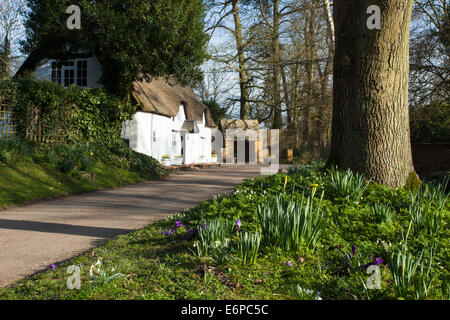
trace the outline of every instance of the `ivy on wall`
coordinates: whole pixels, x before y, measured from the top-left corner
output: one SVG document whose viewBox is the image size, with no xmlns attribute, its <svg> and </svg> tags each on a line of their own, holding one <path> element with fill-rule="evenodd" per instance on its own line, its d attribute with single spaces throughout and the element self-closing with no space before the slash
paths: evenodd
<svg viewBox="0 0 450 320">
<path fill-rule="evenodd" d="M 22 138 L 26 137 L 28 132 L 35 129 L 37 122 L 39 126 L 39 135 L 58 135 L 60 141 L 67 143 L 81 143 L 85 144 L 101 142 L 110 145 L 120 140 L 122 122 L 131 119 L 136 110 L 136 106 L 132 105 L 130 101 L 123 101 L 109 94 L 103 89 L 86 89 L 74 86 L 64 89 L 61 85 L 47 81 L 38 81 L 31 78 L 22 78 L 17 80 L 0 82 L 0 95 L 15 113 L 17 129 L 17 135 Z"/>
</svg>

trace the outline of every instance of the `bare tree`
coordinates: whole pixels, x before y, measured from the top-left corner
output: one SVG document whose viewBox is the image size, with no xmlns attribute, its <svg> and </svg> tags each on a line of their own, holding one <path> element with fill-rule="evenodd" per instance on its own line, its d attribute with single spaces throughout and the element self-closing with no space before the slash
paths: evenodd
<svg viewBox="0 0 450 320">
<path fill-rule="evenodd" d="M 3 72 L 3 78 L 6 78 L 10 76 L 20 63 L 21 56 L 19 45 L 23 32 L 23 26 L 22 21 L 25 10 L 26 0 L 2 0 L 0 4 L 0 65 Z"/>
<path fill-rule="evenodd" d="M 236 51 L 234 55 L 215 54 L 212 59 L 226 64 L 229 69 L 233 70 L 239 74 L 240 98 L 240 117 L 243 121 L 248 119 L 249 96 L 249 81 L 247 67 L 247 59 L 245 54 L 246 46 L 246 41 L 244 38 L 244 33 L 241 18 L 241 5 L 240 0 L 210 0 L 206 2 L 213 11 L 211 15 L 217 18 L 212 22 L 209 30 L 216 31 L 217 29 L 224 30 L 233 36 L 235 43 Z M 232 26 L 226 23 L 227 17 L 232 17 L 233 22 Z"/>
<path fill-rule="evenodd" d="M 449 28 L 450 7 L 447 0 L 417 0 L 414 7 L 413 16 L 411 44 L 411 68 L 410 91 L 410 101 L 413 107 L 434 102 L 439 102 L 450 101 L 450 45 L 449 36 L 450 32 Z"/>
</svg>

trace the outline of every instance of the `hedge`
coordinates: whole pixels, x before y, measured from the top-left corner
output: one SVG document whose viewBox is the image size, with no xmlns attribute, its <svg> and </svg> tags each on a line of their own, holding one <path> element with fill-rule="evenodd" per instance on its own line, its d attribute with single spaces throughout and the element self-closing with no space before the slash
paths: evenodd
<svg viewBox="0 0 450 320">
<path fill-rule="evenodd" d="M 122 125 L 123 121 L 130 120 L 137 108 L 128 101 L 122 101 L 111 95 L 103 89 L 95 88 L 82 88 L 75 86 L 64 89 L 61 85 L 47 81 L 38 81 L 31 78 L 23 78 L 15 80 L 0 82 L 0 100 L 10 106 L 15 113 L 18 138 L 25 138 L 28 131 L 32 130 L 35 126 L 34 120 L 36 116 L 36 110 L 39 110 L 39 126 L 41 130 L 40 134 L 48 136 L 57 135 L 59 141 L 70 144 L 77 143 L 87 144 L 99 142 L 111 144 L 120 139 Z"/>
</svg>

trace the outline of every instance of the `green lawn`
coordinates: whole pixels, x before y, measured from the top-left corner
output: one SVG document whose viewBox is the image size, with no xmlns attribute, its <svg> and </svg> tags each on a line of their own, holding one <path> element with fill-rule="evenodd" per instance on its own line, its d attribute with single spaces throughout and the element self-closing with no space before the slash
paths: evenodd
<svg viewBox="0 0 450 320">
<path fill-rule="evenodd" d="M 20 281 L 9 288 L 0 290 L 0 299 L 318 299 L 415 299 L 450 299 L 450 281 L 448 247 L 450 236 L 448 228 L 450 212 L 444 189 L 430 186 L 415 194 L 402 189 L 391 189 L 375 184 L 358 184 L 358 178 L 348 174 L 323 174 L 319 168 L 293 170 L 289 173 L 247 180 L 230 194 L 213 198 L 197 207 L 151 225 L 144 229 L 109 241 L 104 245 L 44 272 Z M 253 234 L 262 233 L 261 243 L 256 253 L 257 260 L 244 262 L 242 253 L 252 252 L 242 245 L 245 234 Z M 268 231 L 263 227 L 264 217 L 279 197 L 282 201 L 280 213 L 293 203 L 300 211 L 283 216 L 274 215 L 266 226 L 275 227 Z M 81 267 L 81 290 L 67 290 L 67 268 L 73 264 Z M 365 270 L 372 265 L 379 265 L 381 289 L 367 289 L 369 275 Z M 300 231 L 292 232 L 291 224 L 283 222 L 299 215 L 306 221 Z M 312 200 L 313 206 L 309 218 L 304 214 L 308 199 Z M 198 254 L 204 245 L 209 248 L 208 254 Z M 240 219 L 242 233 L 235 230 Z M 91 268 L 100 260 L 99 271 Z M 198 233 L 191 233 L 190 228 L 197 229 Z M 302 194 L 305 201 L 301 204 Z"/>
<path fill-rule="evenodd" d="M 22 203 L 29 200 L 42 199 L 63 195 L 67 193 L 76 193 L 117 187 L 149 180 L 151 177 L 144 174 L 108 166 L 98 161 L 92 171 L 95 173 L 95 181 L 79 176 L 69 176 L 60 172 L 56 169 L 39 165 L 33 162 L 21 162 L 7 165 L 0 161 L 0 209 L 16 204 Z"/>
</svg>

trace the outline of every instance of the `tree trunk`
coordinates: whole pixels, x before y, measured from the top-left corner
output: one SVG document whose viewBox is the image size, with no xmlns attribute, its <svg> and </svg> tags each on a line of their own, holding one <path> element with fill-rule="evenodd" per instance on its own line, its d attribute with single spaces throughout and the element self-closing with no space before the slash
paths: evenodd
<svg viewBox="0 0 450 320">
<path fill-rule="evenodd" d="M 280 69 L 281 59 L 281 55 L 279 37 L 280 18 L 279 7 L 279 0 L 273 0 L 273 33 L 272 37 L 273 51 L 273 70 L 274 92 L 274 108 L 273 129 L 281 129 L 283 124 L 281 102 L 281 73 Z"/>
<path fill-rule="evenodd" d="M 235 37 L 239 63 L 239 71 L 240 93 L 240 120 L 248 120 L 249 94 L 249 89 L 246 59 L 245 54 L 245 47 L 243 43 L 242 27 L 239 10 L 239 0 L 233 0 L 232 2 L 234 22 L 235 26 Z"/>
<path fill-rule="evenodd" d="M 334 1 L 334 13 L 336 45 L 334 68 L 334 92 L 332 146 L 329 164 L 333 164 L 362 173 L 376 182 L 393 187 L 404 186 L 408 177 L 414 170 L 412 160 L 410 139 L 408 97 L 409 67 L 409 32 L 413 0 L 373 0 L 347 1 Z M 369 5 L 378 5 L 381 9 L 381 30 L 368 30 L 367 21 L 370 15 L 366 13 Z"/>
<path fill-rule="evenodd" d="M 306 104 L 304 114 L 304 131 L 303 138 L 305 145 L 310 151 L 314 144 L 314 139 L 312 136 L 313 121 L 312 121 L 314 94 L 314 86 L 313 82 L 314 74 L 313 58 L 314 44 L 314 9 L 312 4 L 308 1 L 305 7 L 305 23 L 304 27 L 305 45 L 305 50 L 307 63 L 305 68 L 306 68 L 305 80 L 306 92 L 307 95 L 306 100 Z"/>
<path fill-rule="evenodd" d="M 293 115 L 293 111 L 289 96 L 289 85 L 287 81 L 286 73 L 283 66 L 282 65 L 280 69 L 281 73 L 281 78 L 283 83 L 284 99 L 287 111 L 287 126 L 290 130 L 292 128 L 293 120 L 292 121 Z"/>
</svg>

